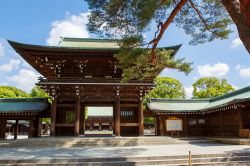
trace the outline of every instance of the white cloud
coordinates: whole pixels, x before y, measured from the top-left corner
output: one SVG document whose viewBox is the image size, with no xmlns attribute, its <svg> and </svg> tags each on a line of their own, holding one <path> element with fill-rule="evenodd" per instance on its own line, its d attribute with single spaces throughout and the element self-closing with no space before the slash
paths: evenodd
<svg viewBox="0 0 250 166">
<path fill-rule="evenodd" d="M 61 20 L 52 22 L 52 28 L 50 32 L 49 37 L 46 41 L 47 44 L 50 45 L 58 45 L 59 40 L 60 42 L 60 37 L 73 37 L 84 38 L 88 38 L 89 36 L 86 26 L 87 22 L 88 24 L 88 20 L 87 16 L 89 15 L 88 11 L 87 13 L 81 13 L 78 15 L 71 15 L 68 13 L 66 13 L 66 17 L 65 20 Z"/>
<path fill-rule="evenodd" d="M 0 57 L 3 56 L 4 56 L 4 48 L 2 43 L 0 41 Z"/>
<path fill-rule="evenodd" d="M 184 87 L 185 95 L 185 96 L 187 99 L 191 99 L 193 96 L 192 92 L 193 94 L 193 87 L 191 86 L 187 87 Z"/>
<path fill-rule="evenodd" d="M 237 64 L 235 68 L 236 71 L 237 69 L 237 71 L 241 69 L 241 65 Z"/>
<path fill-rule="evenodd" d="M 220 77 L 225 76 L 228 72 L 230 68 L 229 67 L 227 64 L 223 63 L 218 63 L 213 65 L 207 64 L 206 64 L 202 66 L 198 66 L 198 73 L 199 73 L 201 77 L 213 77 L 211 76 Z"/>
<path fill-rule="evenodd" d="M 10 63 L 0 65 L 0 71 L 5 72 L 9 72 L 13 70 L 14 69 L 18 69 L 21 62 L 21 60 L 17 59 L 12 59 L 8 62 Z"/>
<path fill-rule="evenodd" d="M 239 70 L 239 73 L 242 78 L 246 78 L 249 79 L 250 77 L 250 68 L 243 68 Z"/>
<path fill-rule="evenodd" d="M 242 42 L 240 39 L 241 38 L 236 38 L 238 39 L 235 39 L 232 41 L 231 48 L 235 48 L 244 44 Z"/>
<path fill-rule="evenodd" d="M 36 81 L 37 83 L 37 78 L 40 76 L 34 72 L 35 71 L 25 69 L 21 69 L 19 73 L 18 74 L 7 78 L 9 82 L 10 81 L 14 82 L 14 84 L 19 88 L 26 91 L 30 91 L 35 85 Z"/>
</svg>

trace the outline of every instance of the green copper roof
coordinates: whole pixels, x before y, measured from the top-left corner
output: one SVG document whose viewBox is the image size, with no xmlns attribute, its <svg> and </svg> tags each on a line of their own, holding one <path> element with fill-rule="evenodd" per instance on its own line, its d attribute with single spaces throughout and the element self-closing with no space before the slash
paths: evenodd
<svg viewBox="0 0 250 166">
<path fill-rule="evenodd" d="M 49 104 L 47 98 L 22 98 L 12 99 L 6 98 L 8 99 L 2 99 L 1 97 L 0 102 L 0 114 L 3 113 L 26 113 L 31 112 L 38 113 L 45 110 L 49 107 Z"/>
<path fill-rule="evenodd" d="M 250 101 L 250 86 L 243 88 L 224 95 L 217 97 L 205 99 L 150 99 L 150 102 L 147 104 L 150 110 L 153 110 L 161 112 L 185 112 L 202 111 L 206 111 L 214 108 L 218 108 L 230 104 L 234 104 L 238 102 L 245 101 Z"/>
<path fill-rule="evenodd" d="M 85 48 L 101 48 L 108 49 L 106 48 L 113 49 L 119 49 L 119 40 L 105 39 L 100 39 L 82 38 L 61 38 L 63 39 L 59 42 L 58 46 L 67 47 Z"/>
</svg>

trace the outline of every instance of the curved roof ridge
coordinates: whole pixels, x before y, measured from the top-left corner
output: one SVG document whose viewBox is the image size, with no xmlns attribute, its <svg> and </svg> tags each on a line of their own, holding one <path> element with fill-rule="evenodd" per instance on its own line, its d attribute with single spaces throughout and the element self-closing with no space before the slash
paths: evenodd
<svg viewBox="0 0 250 166">
<path fill-rule="evenodd" d="M 235 90 L 226 94 L 216 97 L 210 98 L 211 103 L 212 102 L 222 99 L 229 97 L 235 96 L 240 94 L 245 93 L 249 91 L 250 93 L 250 86 L 248 86 L 237 90 Z"/>
</svg>

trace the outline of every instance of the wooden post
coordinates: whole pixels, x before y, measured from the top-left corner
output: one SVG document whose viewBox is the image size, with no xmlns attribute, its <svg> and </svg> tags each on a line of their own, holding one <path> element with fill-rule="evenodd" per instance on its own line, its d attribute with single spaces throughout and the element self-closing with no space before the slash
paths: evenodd
<svg viewBox="0 0 250 166">
<path fill-rule="evenodd" d="M 238 118 L 238 123 L 239 129 L 243 129 L 244 127 L 242 116 L 242 113 L 240 109 L 237 110 Z"/>
<path fill-rule="evenodd" d="M 159 123 L 160 127 L 159 125 L 160 131 L 160 136 L 164 136 L 165 135 L 164 126 L 164 118 L 163 120 L 160 116 L 160 125 Z"/>
<path fill-rule="evenodd" d="M 0 139 L 5 139 L 6 123 L 8 121 L 5 119 L 0 119 Z"/>
<path fill-rule="evenodd" d="M 79 131 L 80 123 L 80 98 L 78 95 L 76 99 L 75 110 L 75 127 L 74 134 L 75 136 L 79 136 L 80 129 Z"/>
<path fill-rule="evenodd" d="M 143 108 L 143 104 L 142 100 L 139 100 L 138 114 L 139 122 L 139 136 L 143 136 L 144 134 L 144 123 Z"/>
<path fill-rule="evenodd" d="M 188 156 L 189 163 L 189 166 L 192 166 L 192 160 L 191 151 L 189 151 L 189 156 L 188 154 L 189 158 Z"/>
<path fill-rule="evenodd" d="M 116 136 L 120 136 L 120 97 L 117 97 L 116 99 L 115 106 L 116 110 L 115 108 L 115 132 Z"/>
<path fill-rule="evenodd" d="M 188 135 L 188 119 L 186 113 L 184 116 L 184 121 L 183 125 L 184 135 L 186 138 Z"/>
<path fill-rule="evenodd" d="M 14 139 L 17 139 L 18 134 L 18 130 L 19 120 L 16 120 L 16 122 L 14 132 Z"/>
<path fill-rule="evenodd" d="M 156 135 L 159 136 L 160 136 L 160 118 L 158 114 L 156 117 L 156 125 L 157 123 L 156 131 Z"/>
<path fill-rule="evenodd" d="M 55 136 L 55 132 L 56 118 L 57 104 L 57 100 L 55 99 L 53 100 L 52 101 L 51 116 L 51 121 L 50 134 L 51 136 Z"/>
<path fill-rule="evenodd" d="M 205 120 L 207 121 L 205 121 L 206 125 L 206 130 L 207 136 L 210 136 L 210 128 L 209 115 L 207 115 Z"/>
<path fill-rule="evenodd" d="M 84 135 L 85 133 L 85 105 L 82 105 L 81 108 L 82 111 L 80 112 L 82 112 L 80 116 L 81 117 L 80 122 L 80 127 L 81 125 L 80 130 L 81 130 L 80 133 Z"/>
<path fill-rule="evenodd" d="M 41 119 L 37 117 L 36 117 L 33 122 L 33 130 L 32 134 L 33 132 L 33 137 L 40 137 L 41 135 Z"/>
<path fill-rule="evenodd" d="M 32 138 L 34 135 L 34 120 L 32 117 L 29 122 L 29 129 L 28 134 L 28 138 Z"/>
<path fill-rule="evenodd" d="M 218 112 L 220 113 L 220 123 L 221 135 L 223 138 L 224 134 L 224 127 L 223 120 L 222 111 Z"/>
</svg>

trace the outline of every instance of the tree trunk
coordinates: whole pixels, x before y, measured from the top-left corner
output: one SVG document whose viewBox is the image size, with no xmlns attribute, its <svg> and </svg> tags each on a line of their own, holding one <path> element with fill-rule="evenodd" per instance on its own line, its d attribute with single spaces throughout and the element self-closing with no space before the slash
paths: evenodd
<svg viewBox="0 0 250 166">
<path fill-rule="evenodd" d="M 250 55 L 250 0 L 221 0 L 222 3 L 225 7 L 235 24 L 236 24 L 239 35 L 240 38 L 248 52 Z"/>
</svg>

